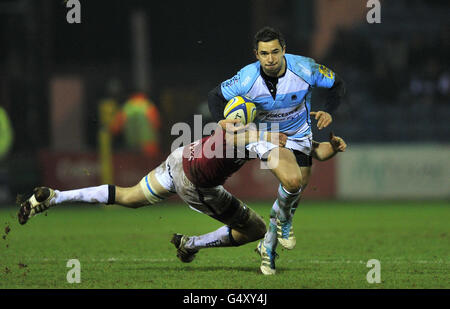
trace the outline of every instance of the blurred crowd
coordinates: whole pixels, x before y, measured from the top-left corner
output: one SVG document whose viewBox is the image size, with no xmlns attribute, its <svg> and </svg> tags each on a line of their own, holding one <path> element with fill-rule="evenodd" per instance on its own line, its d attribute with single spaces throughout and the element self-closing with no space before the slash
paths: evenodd
<svg viewBox="0 0 450 309">
<path fill-rule="evenodd" d="M 374 37 L 356 29 L 338 32 L 333 46 L 322 61 L 344 77 L 347 83 L 347 95 L 338 113 L 342 121 L 337 125 L 355 142 L 390 142 L 429 141 L 434 142 L 447 141 L 450 128 L 446 124 L 450 119 L 450 70 L 449 66 L 450 42 L 450 23 L 441 26 L 439 31 L 432 35 L 425 33 L 394 32 L 380 37 Z M 351 119 L 352 123 L 343 123 Z"/>
<path fill-rule="evenodd" d="M 441 33 L 435 36 L 431 36 L 419 33 L 414 35 L 410 38 L 395 34 L 374 40 L 374 38 L 355 34 L 348 31 L 339 33 L 334 45 L 324 62 L 332 64 L 336 71 L 347 77 L 351 82 L 349 86 L 353 95 L 365 93 L 367 100 L 376 100 L 377 104 L 409 104 L 413 103 L 430 104 L 445 104 L 449 102 L 450 92 L 450 86 L 449 82 L 450 76 L 449 62 L 450 46 L 450 24 L 441 28 Z"/>
</svg>

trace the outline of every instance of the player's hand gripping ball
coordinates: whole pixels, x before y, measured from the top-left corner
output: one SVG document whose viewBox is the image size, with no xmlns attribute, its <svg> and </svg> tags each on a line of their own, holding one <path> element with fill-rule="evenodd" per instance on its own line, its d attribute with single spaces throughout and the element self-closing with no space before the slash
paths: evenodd
<svg viewBox="0 0 450 309">
<path fill-rule="evenodd" d="M 224 109 L 224 117 L 227 119 L 236 119 L 241 121 L 241 123 L 245 125 L 254 121 L 256 114 L 256 108 L 255 104 L 251 102 L 245 97 L 238 96 L 231 99 L 226 105 Z"/>
</svg>

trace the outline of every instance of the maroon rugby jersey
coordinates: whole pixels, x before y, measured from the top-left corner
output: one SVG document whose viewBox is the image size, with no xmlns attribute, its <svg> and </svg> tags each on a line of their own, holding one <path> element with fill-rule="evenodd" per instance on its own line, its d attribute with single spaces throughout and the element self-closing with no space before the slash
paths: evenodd
<svg viewBox="0 0 450 309">
<path fill-rule="evenodd" d="M 248 159 L 241 156 L 237 157 L 237 150 L 233 151 L 234 156 L 227 155 L 231 158 L 226 158 L 226 147 L 225 134 L 214 134 L 210 136 L 194 142 L 184 147 L 183 152 L 183 169 L 188 179 L 195 185 L 201 187 L 212 187 L 224 184 L 227 178 L 239 169 Z M 218 148 L 215 156 L 212 155 L 215 153 L 216 147 L 222 147 L 222 149 Z"/>
</svg>

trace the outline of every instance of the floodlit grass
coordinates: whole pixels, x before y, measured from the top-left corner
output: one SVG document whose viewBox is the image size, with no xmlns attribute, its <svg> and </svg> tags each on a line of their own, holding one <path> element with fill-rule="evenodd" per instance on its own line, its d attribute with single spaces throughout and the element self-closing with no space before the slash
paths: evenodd
<svg viewBox="0 0 450 309">
<path fill-rule="evenodd" d="M 260 260 L 254 251 L 257 242 L 240 247 L 203 249 L 199 252 L 196 259 L 190 264 L 183 264 L 176 257 L 176 250 L 169 241 L 174 232 L 197 235 L 217 229 L 222 224 L 206 216 L 195 212 L 183 205 L 165 204 L 133 210 L 115 206 L 110 209 L 99 205 L 81 206 L 60 206 L 50 209 L 47 216 L 41 215 L 33 219 L 23 226 L 18 225 L 15 208 L 0 208 L 0 218 L 2 226 L 0 245 L 0 288 L 71 288 L 204 289 L 302 289 L 380 288 L 384 289 L 439 288 L 449 288 L 450 244 L 449 240 L 450 204 L 446 202 L 312 202 L 302 201 L 294 220 L 294 228 L 297 239 L 297 247 L 289 252 L 278 247 L 277 275 L 268 277 L 259 273 Z M 378 259 L 381 264 L 381 284 L 369 284 L 366 280 L 366 274 L 370 269 L 365 265 L 369 259 Z M 69 284 L 65 278 L 69 269 L 66 264 L 69 259 L 79 259 L 81 266 L 81 284 Z M 271 203 L 249 203 L 251 207 L 264 216 L 267 223 Z"/>
</svg>

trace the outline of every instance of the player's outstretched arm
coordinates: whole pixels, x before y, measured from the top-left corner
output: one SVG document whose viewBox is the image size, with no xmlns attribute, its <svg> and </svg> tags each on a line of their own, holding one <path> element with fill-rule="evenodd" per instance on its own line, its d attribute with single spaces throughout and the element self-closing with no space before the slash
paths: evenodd
<svg viewBox="0 0 450 309">
<path fill-rule="evenodd" d="M 335 136 L 332 131 L 330 134 L 330 142 L 324 142 L 318 143 L 320 142 L 313 141 L 313 147 L 312 156 L 316 159 L 320 161 L 325 161 L 331 158 L 339 152 L 345 152 L 347 145 L 341 137 Z"/>
<path fill-rule="evenodd" d="M 210 91 L 208 94 L 208 104 L 209 110 L 214 121 L 218 122 L 224 118 L 223 115 L 223 111 L 225 106 L 228 101 L 224 98 L 221 91 L 220 86 L 218 86 Z"/>
<path fill-rule="evenodd" d="M 337 109 L 340 104 L 342 99 L 346 93 L 346 89 L 344 80 L 339 76 L 335 73 L 335 80 L 333 85 L 328 91 L 325 104 L 325 109 L 328 113 L 332 113 Z"/>
</svg>

